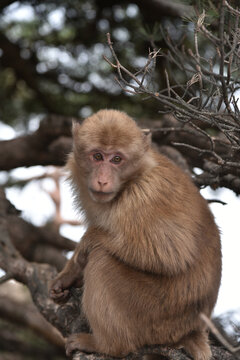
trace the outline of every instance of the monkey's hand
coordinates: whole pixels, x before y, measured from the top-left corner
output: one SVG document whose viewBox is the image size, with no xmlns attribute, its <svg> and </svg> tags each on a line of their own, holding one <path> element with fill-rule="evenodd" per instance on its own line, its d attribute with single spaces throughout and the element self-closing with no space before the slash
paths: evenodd
<svg viewBox="0 0 240 360">
<path fill-rule="evenodd" d="M 58 274 L 56 278 L 51 281 L 49 285 L 49 294 L 52 299 L 57 302 L 65 302 L 69 295 L 69 290 L 71 286 L 81 287 L 83 283 L 83 271 L 84 267 L 80 260 L 82 260 L 81 253 L 77 253 L 79 261 L 75 261 L 74 257 L 67 262 L 63 270 Z"/>
<path fill-rule="evenodd" d="M 62 272 L 54 279 L 50 282 L 49 290 L 49 294 L 52 299 L 57 302 L 65 302 L 67 299 L 69 295 L 69 288 L 73 285 L 79 286 L 81 283 L 80 278 L 76 283 L 76 280 L 72 273 L 73 272 Z"/>
</svg>

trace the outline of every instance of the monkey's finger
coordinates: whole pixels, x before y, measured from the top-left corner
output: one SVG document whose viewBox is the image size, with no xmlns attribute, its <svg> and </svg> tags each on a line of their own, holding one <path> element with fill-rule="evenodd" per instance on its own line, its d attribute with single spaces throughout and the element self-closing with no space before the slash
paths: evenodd
<svg viewBox="0 0 240 360">
<path fill-rule="evenodd" d="M 58 302 L 66 300 L 69 295 L 69 291 L 68 289 L 64 289 L 66 290 L 59 292 L 61 293 L 56 293 L 52 290 L 50 293 L 50 297 L 55 301 Z"/>
<path fill-rule="evenodd" d="M 56 282 L 56 283 L 52 285 L 51 290 L 52 290 L 57 293 L 59 293 L 63 291 L 62 283 L 59 281 Z"/>
<path fill-rule="evenodd" d="M 63 289 L 58 288 L 60 289 L 52 289 L 54 288 L 50 289 L 49 293 L 50 297 L 56 297 L 63 292 Z"/>
</svg>

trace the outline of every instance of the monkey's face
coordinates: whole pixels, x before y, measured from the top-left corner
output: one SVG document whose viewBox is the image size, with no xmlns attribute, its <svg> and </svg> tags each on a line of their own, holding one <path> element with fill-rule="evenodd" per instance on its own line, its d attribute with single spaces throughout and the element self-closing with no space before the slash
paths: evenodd
<svg viewBox="0 0 240 360">
<path fill-rule="evenodd" d="M 121 152 L 113 151 L 106 151 L 95 149 L 88 153 L 86 157 L 86 161 L 88 162 L 87 167 L 89 169 L 88 173 L 86 177 L 88 190 L 91 197 L 95 202 L 105 203 L 113 200 L 120 190 L 123 182 L 124 174 L 126 170 L 127 159 Z"/>
<path fill-rule="evenodd" d="M 87 119 L 80 125 L 78 122 L 73 123 L 73 143 L 74 155 L 78 169 L 78 175 L 84 182 L 88 192 L 94 201 L 100 203 L 107 203 L 114 199 L 124 187 L 124 184 L 132 179 L 132 177 L 136 177 L 150 145 L 149 137 L 139 129 L 135 122 L 125 114 L 114 110 L 102 110 Z"/>
</svg>

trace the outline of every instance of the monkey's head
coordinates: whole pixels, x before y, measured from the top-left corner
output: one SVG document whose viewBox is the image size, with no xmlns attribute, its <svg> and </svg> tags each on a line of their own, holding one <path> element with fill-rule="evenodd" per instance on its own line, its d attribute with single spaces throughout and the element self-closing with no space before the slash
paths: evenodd
<svg viewBox="0 0 240 360">
<path fill-rule="evenodd" d="M 73 123 L 73 140 L 74 142 L 73 151 L 76 164 L 79 170 L 79 175 L 83 179 L 87 189 L 92 199 L 97 202 L 104 203 L 112 201 L 122 189 L 125 183 L 135 177 L 145 162 L 150 143 L 150 134 L 146 135 L 136 124 L 133 120 L 124 113 L 114 110 L 101 110 L 92 116 L 84 120 L 83 124 Z"/>
</svg>

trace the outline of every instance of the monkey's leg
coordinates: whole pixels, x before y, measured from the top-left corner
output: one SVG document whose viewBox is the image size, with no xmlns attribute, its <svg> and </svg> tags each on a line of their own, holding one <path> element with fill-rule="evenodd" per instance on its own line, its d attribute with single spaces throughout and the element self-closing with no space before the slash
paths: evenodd
<svg viewBox="0 0 240 360">
<path fill-rule="evenodd" d="M 195 331 L 190 334 L 184 338 L 180 341 L 181 344 L 188 353 L 192 356 L 194 360 L 207 360 L 211 359 L 211 355 L 212 355 L 210 347 L 208 341 L 208 336 L 206 331 Z"/>
<path fill-rule="evenodd" d="M 125 265 L 113 258 L 104 250 L 96 247 L 90 254 L 88 263 L 84 271 L 84 289 L 82 302 L 83 306 L 83 310 L 91 328 L 95 341 L 96 352 L 107 354 L 116 357 L 122 357 L 142 346 L 146 343 L 145 330 L 148 331 L 145 322 L 137 319 L 147 317 L 142 312 L 144 306 L 141 299 L 133 297 L 134 291 L 134 285 L 139 282 L 129 274 L 129 269 Z M 138 292 L 142 293 L 142 287 L 141 285 Z"/>
</svg>

